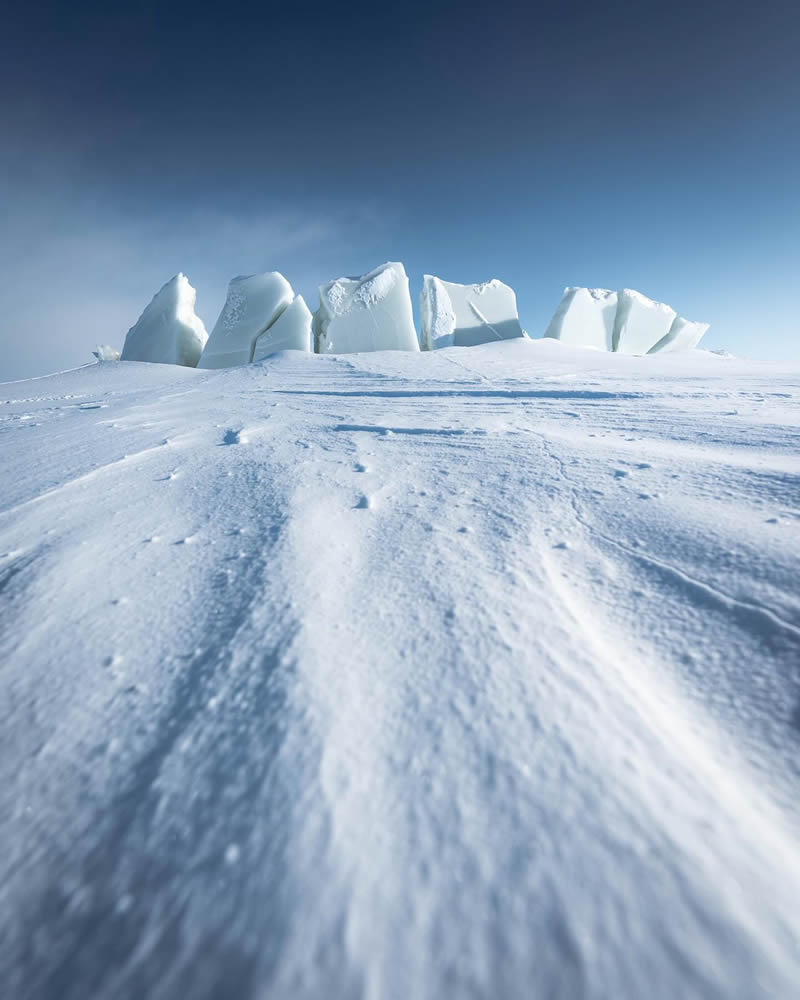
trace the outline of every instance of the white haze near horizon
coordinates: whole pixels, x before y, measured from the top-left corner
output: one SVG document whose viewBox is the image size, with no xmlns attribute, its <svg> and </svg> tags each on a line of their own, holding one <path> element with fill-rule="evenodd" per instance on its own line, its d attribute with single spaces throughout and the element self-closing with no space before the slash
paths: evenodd
<svg viewBox="0 0 800 1000">
<path fill-rule="evenodd" d="M 630 281 L 609 282 L 606 262 L 598 258 L 596 275 L 540 258 L 534 247 L 529 285 L 513 279 L 503 265 L 505 248 L 477 245 L 472 256 L 450 264 L 437 254 L 426 257 L 424 246 L 415 246 L 394 209 L 369 199 L 322 210 L 295 205 L 265 207 L 249 212 L 212 207 L 190 211 L 166 210 L 137 214 L 101 194 L 44 183 L 6 192 L 4 238 L 0 246 L 0 381 L 39 376 L 87 363 L 97 342 L 121 347 L 126 333 L 158 289 L 175 273 L 183 271 L 197 290 L 197 311 L 210 331 L 223 304 L 228 280 L 237 274 L 279 269 L 315 309 L 319 283 L 341 275 L 362 273 L 389 259 L 403 260 L 410 277 L 415 311 L 423 272 L 437 273 L 449 280 L 469 282 L 498 277 L 515 287 L 523 327 L 535 338 L 542 335 L 566 284 L 633 285 L 649 296 L 666 301 L 689 318 L 712 323 L 701 347 L 724 349 L 741 356 L 769 359 L 800 358 L 800 338 L 792 335 L 798 325 L 789 311 L 786 286 L 727 289 L 724 274 L 714 273 L 710 261 L 707 298 L 696 288 L 682 290 L 674 280 Z M 540 233 L 538 239 L 545 248 L 548 240 Z"/>
</svg>

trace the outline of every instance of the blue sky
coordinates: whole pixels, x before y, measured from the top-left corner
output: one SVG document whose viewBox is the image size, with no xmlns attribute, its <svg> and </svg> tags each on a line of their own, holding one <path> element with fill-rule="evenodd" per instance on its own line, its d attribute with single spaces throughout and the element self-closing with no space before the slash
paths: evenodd
<svg viewBox="0 0 800 1000">
<path fill-rule="evenodd" d="M 800 273 L 800 13 L 793 3 L 609 3 L 540 6 L 445 4 L 253 5 L 151 4 L 112 8 L 100 4 L 34 5 L 7 16 L 0 48 L 0 212 L 5 221 L 0 239 L 0 378 L 21 378 L 83 363 L 97 341 L 121 345 L 127 329 L 163 282 L 182 269 L 198 290 L 197 311 L 211 328 L 233 274 L 280 269 L 314 307 L 317 284 L 332 277 L 363 272 L 390 258 L 404 261 L 416 295 L 424 271 L 462 282 L 499 277 L 516 288 L 522 322 L 533 336 L 542 333 L 566 284 L 636 288 L 713 327 L 703 344 L 748 356 L 800 358 L 800 322 L 795 301 Z"/>
</svg>

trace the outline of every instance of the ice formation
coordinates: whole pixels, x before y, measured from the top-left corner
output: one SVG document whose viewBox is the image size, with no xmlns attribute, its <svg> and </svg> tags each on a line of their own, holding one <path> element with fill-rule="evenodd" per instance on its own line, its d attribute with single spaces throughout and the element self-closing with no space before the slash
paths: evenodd
<svg viewBox="0 0 800 1000">
<path fill-rule="evenodd" d="M 109 345 L 98 345 L 92 353 L 98 361 L 116 361 L 120 360 L 120 351 Z"/>
<path fill-rule="evenodd" d="M 311 351 L 312 315 L 302 296 L 298 295 L 271 326 L 256 339 L 252 361 L 258 361 L 276 352 L 286 350 L 297 350 L 307 352 Z"/>
<path fill-rule="evenodd" d="M 142 361 L 173 364 L 196 367 L 208 338 L 203 322 L 194 312 L 196 292 L 183 273 L 179 273 L 164 285 L 145 309 L 136 323 L 127 333 L 120 360 Z"/>
<path fill-rule="evenodd" d="M 320 307 L 314 317 L 315 350 L 319 353 L 345 353 L 388 350 L 419 351 L 419 345 L 414 323 L 407 275 L 401 263 L 389 262 L 360 277 L 342 277 L 319 287 Z"/>
<path fill-rule="evenodd" d="M 198 368 L 224 368 L 248 364 L 252 359 L 257 339 L 267 331 L 294 299 L 294 293 L 290 284 L 282 274 L 275 272 L 236 277 L 230 281 L 226 301 L 206 345 L 199 363 Z"/>
<path fill-rule="evenodd" d="M 566 287 L 563 298 L 546 331 L 545 337 L 558 339 L 569 345 L 595 348 L 604 351 L 613 351 L 613 336 L 618 297 L 617 292 L 604 289 L 591 289 L 583 287 Z"/>
<path fill-rule="evenodd" d="M 668 333 L 650 349 L 648 353 L 685 351 L 694 349 L 710 326 L 706 323 L 688 321 L 680 316 L 676 316 Z"/>
<path fill-rule="evenodd" d="M 663 303 L 655 301 L 632 289 L 623 289 L 618 292 L 580 287 L 566 287 L 560 303 L 545 333 L 545 337 L 556 339 L 570 345 L 635 355 L 642 355 L 664 351 L 684 351 L 693 349 L 707 330 L 708 324 L 689 321 L 676 315 L 675 310 Z"/>
<path fill-rule="evenodd" d="M 515 292 L 496 278 L 480 284 L 460 284 L 446 281 L 431 275 L 424 275 L 422 292 L 420 298 L 420 310 L 422 330 L 420 340 L 423 351 L 450 346 L 470 346 L 524 336 L 518 317 Z"/>
<path fill-rule="evenodd" d="M 663 303 L 655 301 L 632 289 L 622 289 L 618 294 L 618 300 L 614 330 L 613 349 L 620 353 L 640 355 L 646 354 L 667 335 L 676 316 L 675 310 Z"/>
</svg>

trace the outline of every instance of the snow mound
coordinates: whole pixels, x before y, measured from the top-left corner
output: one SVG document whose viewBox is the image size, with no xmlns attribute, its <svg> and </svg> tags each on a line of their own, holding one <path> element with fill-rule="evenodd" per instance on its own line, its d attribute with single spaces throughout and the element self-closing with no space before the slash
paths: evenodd
<svg viewBox="0 0 800 1000">
<path fill-rule="evenodd" d="M 271 354 L 286 350 L 294 350 L 307 352 L 311 351 L 312 315 L 302 296 L 298 295 L 277 319 L 256 341 L 252 361 L 259 361 Z"/>
<path fill-rule="evenodd" d="M 248 364 L 252 360 L 256 341 L 270 328 L 295 299 L 292 287 L 286 278 L 276 271 L 259 274 L 235 277 L 229 284 L 226 301 L 206 345 L 199 363 L 198 368 L 225 368 Z"/>
<path fill-rule="evenodd" d="M 320 307 L 314 317 L 314 340 L 317 353 L 346 353 L 390 350 L 419 351 L 419 345 L 414 324 L 407 274 L 402 263 L 389 262 L 361 277 L 342 277 L 319 287 Z"/>
<path fill-rule="evenodd" d="M 420 311 L 422 327 L 421 344 L 423 351 L 452 346 L 466 347 L 524 336 L 518 317 L 515 292 L 497 278 L 478 284 L 458 284 L 425 274 L 423 280 L 423 288 L 420 299 Z"/>
<path fill-rule="evenodd" d="M 600 350 L 609 351 L 613 350 L 613 337 L 618 297 L 617 292 L 604 289 L 591 289 L 583 287 L 566 287 L 562 300 L 546 332 L 544 337 L 556 339 L 573 346 L 591 347 Z"/>
<path fill-rule="evenodd" d="M 127 333 L 120 360 L 141 361 L 196 367 L 208 339 L 204 323 L 195 313 L 196 291 L 183 273 L 179 273 L 163 286 L 143 312 L 137 322 Z"/>
</svg>

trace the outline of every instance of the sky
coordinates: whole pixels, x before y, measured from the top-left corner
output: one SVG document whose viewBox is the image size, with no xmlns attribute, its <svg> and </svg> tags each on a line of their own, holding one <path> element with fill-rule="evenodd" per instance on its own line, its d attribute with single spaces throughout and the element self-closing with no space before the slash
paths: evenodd
<svg viewBox="0 0 800 1000">
<path fill-rule="evenodd" d="M 533 337 L 543 333 L 566 285 L 633 287 L 712 327 L 702 345 L 750 357 L 800 359 L 800 7 L 794 2 L 565 2 L 545 4 L 366 3 L 93 3 L 21 4 L 4 14 L 0 51 L 0 381 L 38 375 L 87 363 L 97 342 L 121 347 L 126 332 L 162 284 L 182 270 L 198 290 L 197 311 L 211 330 L 233 275 L 280 269 L 315 309 L 318 284 L 334 277 L 364 273 L 387 260 L 404 261 L 416 300 L 423 272 L 466 283 L 500 277 L 516 290 L 522 324 Z"/>
</svg>

